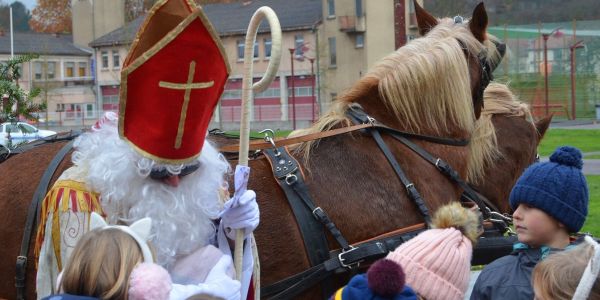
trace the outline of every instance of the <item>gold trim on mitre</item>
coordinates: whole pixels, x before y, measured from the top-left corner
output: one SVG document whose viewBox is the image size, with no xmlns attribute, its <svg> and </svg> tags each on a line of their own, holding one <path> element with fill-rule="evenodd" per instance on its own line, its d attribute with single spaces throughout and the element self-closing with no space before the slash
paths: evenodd
<svg viewBox="0 0 600 300">
<path fill-rule="evenodd" d="M 124 122 L 127 98 L 127 76 L 151 58 L 177 37 L 182 32 L 197 18 L 199 18 L 211 36 L 213 42 L 217 45 L 226 67 L 227 73 L 231 74 L 231 68 L 225 51 L 221 41 L 216 31 L 200 7 L 195 5 L 191 0 L 183 0 L 191 7 L 195 7 L 190 15 L 189 15 L 158 42 L 140 55 L 134 58 L 133 50 L 137 50 L 141 35 L 142 35 L 156 11 L 166 4 L 169 0 L 160 0 L 151 10 L 146 18 L 142 27 L 138 32 L 131 48 L 132 50 L 124 62 L 124 67 L 121 72 L 121 83 L 119 107 L 119 124 L 118 129 L 120 137 L 130 145 L 140 154 L 145 157 L 161 163 L 170 164 L 184 164 L 197 159 L 201 152 L 191 157 L 180 159 L 168 159 L 159 157 L 148 152 L 140 148 L 124 136 Z M 134 59 L 132 63 L 128 64 L 131 59 Z"/>
</svg>

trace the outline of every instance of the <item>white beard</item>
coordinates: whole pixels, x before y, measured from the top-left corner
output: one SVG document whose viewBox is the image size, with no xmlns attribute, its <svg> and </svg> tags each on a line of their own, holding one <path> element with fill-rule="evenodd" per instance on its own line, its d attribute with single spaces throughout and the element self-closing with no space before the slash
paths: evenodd
<svg viewBox="0 0 600 300">
<path fill-rule="evenodd" d="M 209 141 L 205 141 L 201 154 L 197 159 L 200 163 L 200 169 L 182 178 L 178 187 L 172 187 L 160 181 L 151 179 L 149 175 L 152 168 L 164 168 L 177 175 L 184 165 L 162 165 L 150 159 L 143 157 L 117 135 L 116 119 L 112 122 L 103 124 L 101 128 L 85 134 L 78 138 L 75 144 L 76 150 L 73 154 L 73 163 L 88 172 L 85 182 L 90 189 L 100 194 L 102 208 L 107 216 L 107 221 L 112 224 L 123 223 L 129 224 L 144 217 L 151 217 L 153 224 L 151 242 L 155 249 L 157 262 L 169 270 L 176 260 L 189 254 L 201 247 L 215 243 L 216 227 L 214 221 L 222 207 L 219 193 L 226 185 L 225 177 L 230 171 L 229 164 Z"/>
</svg>

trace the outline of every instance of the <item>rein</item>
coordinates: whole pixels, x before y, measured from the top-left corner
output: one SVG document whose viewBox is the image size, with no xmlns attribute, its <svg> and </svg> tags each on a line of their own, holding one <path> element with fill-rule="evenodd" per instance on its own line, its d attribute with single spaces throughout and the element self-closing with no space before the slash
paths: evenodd
<svg viewBox="0 0 600 300">
<path fill-rule="evenodd" d="M 284 146 L 288 146 L 321 139 L 340 135 L 370 128 L 381 130 L 388 133 L 393 133 L 407 137 L 440 144 L 452 146 L 467 146 L 471 142 L 467 139 L 461 139 L 443 138 L 427 135 L 411 133 L 395 129 L 379 123 L 365 123 L 332 129 L 327 131 L 314 133 L 295 137 L 287 138 L 272 139 L 263 141 L 254 141 L 250 143 L 249 150 L 255 151 L 273 148 L 273 143 L 280 147 Z M 237 144 L 233 144 L 220 147 L 218 151 L 229 153 L 237 153 L 239 145 Z"/>
</svg>

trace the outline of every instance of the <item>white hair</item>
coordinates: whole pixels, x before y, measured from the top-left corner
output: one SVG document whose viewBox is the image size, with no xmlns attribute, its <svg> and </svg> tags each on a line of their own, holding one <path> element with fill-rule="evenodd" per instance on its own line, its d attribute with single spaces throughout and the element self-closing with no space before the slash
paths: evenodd
<svg viewBox="0 0 600 300">
<path fill-rule="evenodd" d="M 88 188 L 100 194 L 102 207 L 107 216 L 107 221 L 112 224 L 123 223 L 129 224 L 143 217 L 149 217 L 154 221 L 150 240 L 156 250 L 157 262 L 168 269 L 172 267 L 176 259 L 186 256 L 199 248 L 215 242 L 216 228 L 214 221 L 222 207 L 219 194 L 226 186 L 225 176 L 230 172 L 229 164 L 209 141 L 205 141 L 201 154 L 197 159 L 201 166 L 198 170 L 182 178 L 178 187 L 173 187 L 149 177 L 151 170 L 165 168 L 173 174 L 178 174 L 185 165 L 170 165 L 160 164 L 140 154 L 118 136 L 116 117 L 78 138 L 75 143 L 76 150 L 73 154 L 73 163 L 87 171 L 85 182 Z"/>
</svg>

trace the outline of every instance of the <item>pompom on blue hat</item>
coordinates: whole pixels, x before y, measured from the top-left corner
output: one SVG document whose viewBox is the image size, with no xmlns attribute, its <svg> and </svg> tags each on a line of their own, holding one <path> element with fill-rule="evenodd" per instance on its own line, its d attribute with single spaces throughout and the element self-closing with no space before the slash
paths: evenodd
<svg viewBox="0 0 600 300">
<path fill-rule="evenodd" d="M 583 163 L 581 150 L 567 145 L 556 149 L 550 157 L 549 162 L 536 163 L 526 169 L 517 182 L 510 194 L 510 204 L 513 210 L 521 203 L 530 205 L 543 211 L 560 222 L 571 232 L 577 232 L 582 228 L 588 213 L 589 194 L 586 179 L 582 172 Z"/>
<path fill-rule="evenodd" d="M 392 260 L 386 259 L 380 259 L 371 266 L 366 274 L 361 274 L 354 276 L 346 286 L 338 290 L 330 299 L 334 300 L 417 300 L 416 294 L 409 286 L 405 285 L 405 275 L 401 266 Z"/>
</svg>

